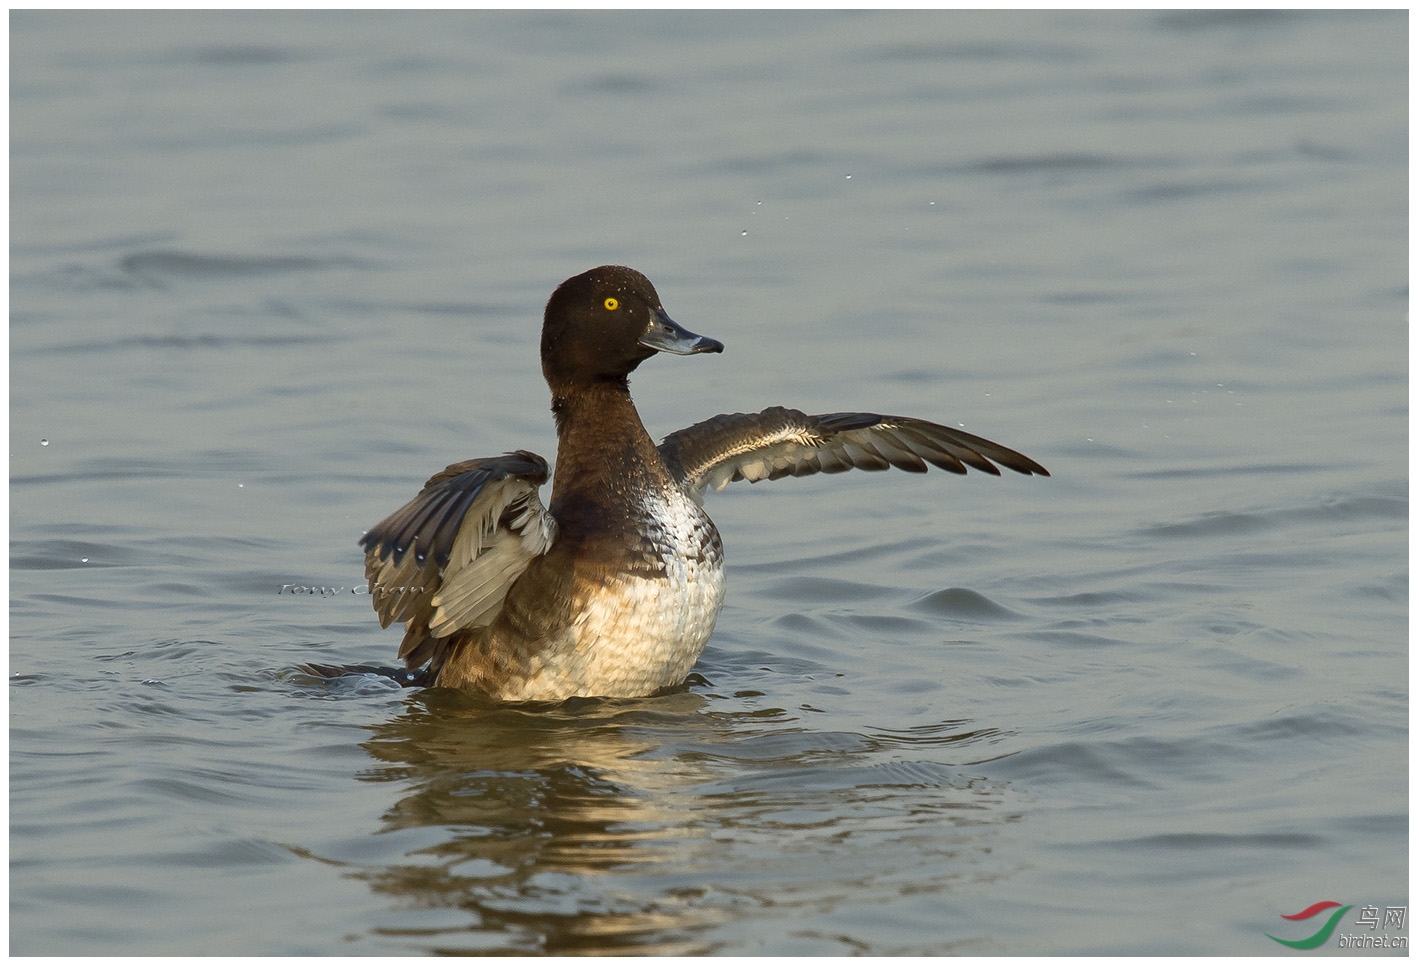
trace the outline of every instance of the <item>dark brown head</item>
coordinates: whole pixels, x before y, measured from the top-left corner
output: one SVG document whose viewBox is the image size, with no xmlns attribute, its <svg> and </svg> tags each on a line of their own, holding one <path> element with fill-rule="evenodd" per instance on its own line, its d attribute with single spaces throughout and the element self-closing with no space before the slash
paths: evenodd
<svg viewBox="0 0 1419 967">
<path fill-rule="evenodd" d="M 554 394 L 579 386 L 612 381 L 625 383 L 630 372 L 658 351 L 683 355 L 724 350 L 720 342 L 688 332 L 668 317 L 652 284 L 643 274 L 623 266 L 600 266 L 565 281 L 553 292 L 545 311 L 541 342 L 541 356 L 544 375 Z"/>
</svg>

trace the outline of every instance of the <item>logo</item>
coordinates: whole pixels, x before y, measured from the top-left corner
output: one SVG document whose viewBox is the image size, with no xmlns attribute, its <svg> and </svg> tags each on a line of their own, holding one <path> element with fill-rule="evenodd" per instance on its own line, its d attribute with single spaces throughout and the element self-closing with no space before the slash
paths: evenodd
<svg viewBox="0 0 1419 967">
<path fill-rule="evenodd" d="M 1319 947 L 1330 939 L 1341 919 L 1354 905 L 1342 906 L 1334 901 L 1324 899 L 1294 914 L 1282 915 L 1283 919 L 1294 921 L 1307 920 L 1323 912 L 1333 910 L 1328 916 L 1325 923 L 1311 936 L 1296 940 L 1289 940 L 1266 934 L 1271 939 L 1283 945 L 1300 950 L 1310 950 Z M 1380 911 L 1376 905 L 1362 905 L 1356 924 L 1370 932 L 1353 935 L 1340 934 L 1337 945 L 1341 948 L 1408 948 L 1408 938 L 1402 935 L 1392 937 L 1386 932 L 1379 935 L 1373 932 L 1381 926 Z M 1408 906 L 1388 907 L 1384 909 L 1383 926 L 1404 929 Z"/>
<path fill-rule="evenodd" d="M 1317 948 L 1328 940 L 1342 917 L 1354 905 L 1347 905 L 1334 912 L 1320 929 L 1310 937 L 1299 940 L 1286 940 L 1267 934 L 1267 936 L 1279 943 L 1295 949 L 1307 950 Z M 1325 910 L 1340 906 L 1338 902 L 1326 900 L 1315 903 L 1296 914 L 1282 915 L 1283 919 L 1295 921 L 1306 920 Z"/>
</svg>

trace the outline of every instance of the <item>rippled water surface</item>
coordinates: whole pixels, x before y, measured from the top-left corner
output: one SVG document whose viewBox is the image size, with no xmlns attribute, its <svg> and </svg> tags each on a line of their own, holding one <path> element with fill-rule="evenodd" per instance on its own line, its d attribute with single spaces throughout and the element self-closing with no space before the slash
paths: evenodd
<svg viewBox="0 0 1419 967">
<path fill-rule="evenodd" d="M 1380 908 L 1408 905 L 1407 14 L 1179 14 L 15 13 L 11 21 L 10 947 L 20 954 L 569 952 L 765 954 L 1288 953 L 1266 936 L 1309 937 L 1318 923 L 1281 920 L 1321 899 Z M 1039 459 L 1053 477 L 857 474 L 732 487 L 708 500 L 729 554 L 729 597 L 714 637 L 686 688 L 648 699 L 497 708 L 456 692 L 402 690 L 373 676 L 322 683 L 296 671 L 301 662 L 391 662 L 397 644 L 362 596 L 358 536 L 448 462 L 513 449 L 556 450 L 536 354 L 541 305 L 559 280 L 603 261 L 645 270 L 678 322 L 724 341 L 724 356 L 650 360 L 632 388 L 655 436 L 719 412 L 788 404 L 811 412 L 872 408 L 959 424 Z"/>
</svg>

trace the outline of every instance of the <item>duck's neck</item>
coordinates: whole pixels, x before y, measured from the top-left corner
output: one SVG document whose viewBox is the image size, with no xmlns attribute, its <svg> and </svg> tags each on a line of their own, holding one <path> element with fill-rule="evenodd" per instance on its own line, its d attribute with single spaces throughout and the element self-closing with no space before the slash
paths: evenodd
<svg viewBox="0 0 1419 967">
<path fill-rule="evenodd" d="M 627 494 L 639 487 L 660 485 L 668 477 L 655 445 L 644 428 L 624 381 L 595 383 L 572 392 L 554 392 L 553 406 L 558 436 L 558 451 L 550 510 L 560 518 L 572 492 L 578 501 L 590 501 L 599 509 L 625 503 Z"/>
</svg>

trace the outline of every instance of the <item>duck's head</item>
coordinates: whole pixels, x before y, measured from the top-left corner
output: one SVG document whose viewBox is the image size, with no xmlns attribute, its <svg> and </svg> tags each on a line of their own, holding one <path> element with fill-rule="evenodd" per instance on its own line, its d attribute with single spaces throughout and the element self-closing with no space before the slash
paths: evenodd
<svg viewBox="0 0 1419 967">
<path fill-rule="evenodd" d="M 613 381 L 623 382 L 640 363 L 661 351 L 681 355 L 723 351 L 721 342 L 686 331 L 667 315 L 651 282 L 643 274 L 627 267 L 605 265 L 564 281 L 552 294 L 545 311 L 541 342 L 541 358 L 545 378 L 555 394 L 563 388 Z"/>
</svg>

